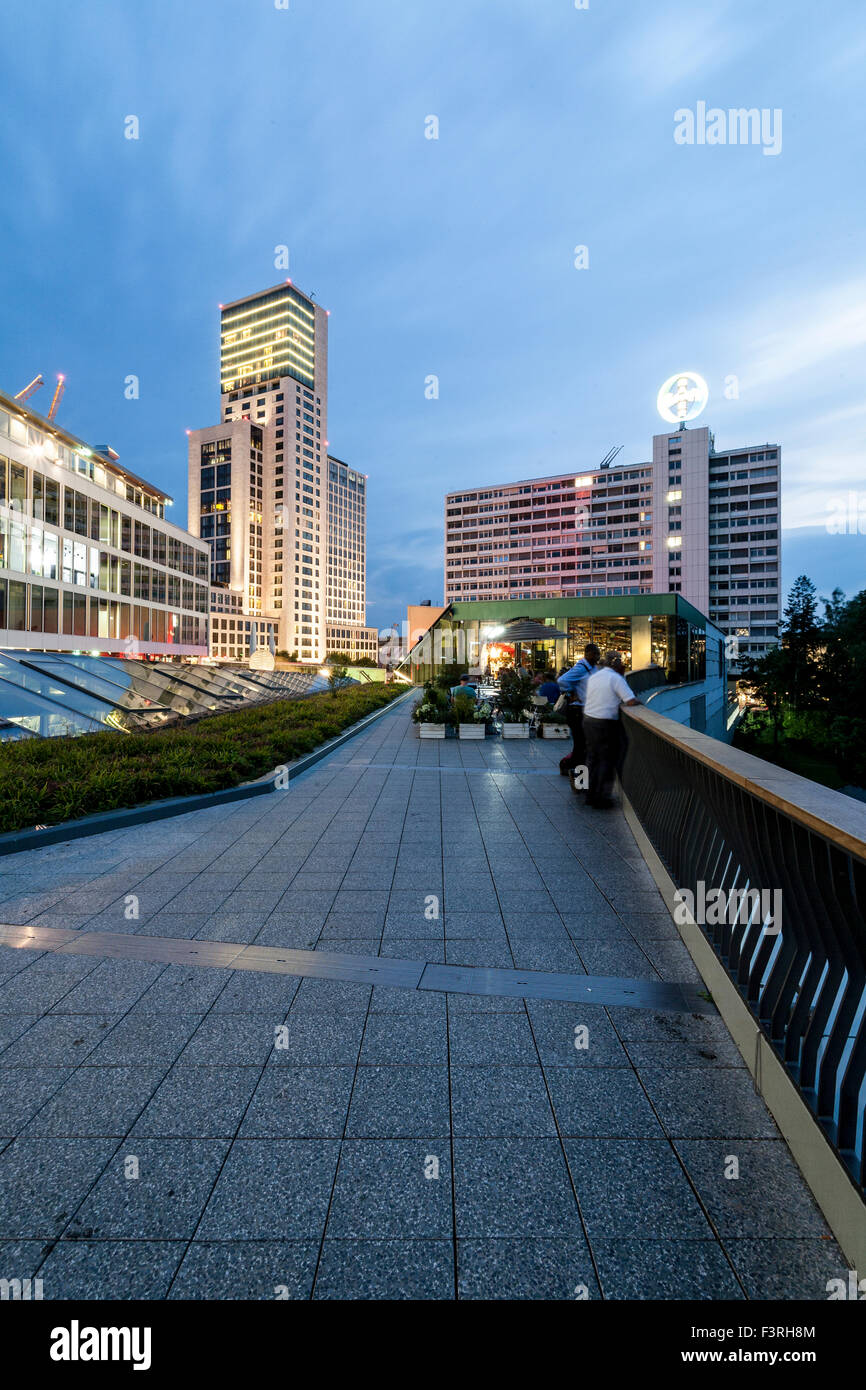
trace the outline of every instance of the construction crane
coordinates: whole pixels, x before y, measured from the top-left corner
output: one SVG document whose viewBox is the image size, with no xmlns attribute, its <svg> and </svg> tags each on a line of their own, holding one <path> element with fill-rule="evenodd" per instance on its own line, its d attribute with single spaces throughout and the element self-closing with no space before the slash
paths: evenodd
<svg viewBox="0 0 866 1390">
<path fill-rule="evenodd" d="M 612 447 L 604 457 L 599 465 L 599 468 L 606 468 L 610 467 L 613 461 L 622 450 L 624 446 L 621 445 Z"/>
<path fill-rule="evenodd" d="M 14 399 L 24 402 L 44 385 L 44 378 L 41 374 L 37 374 L 28 384 L 23 390 L 16 394 Z"/>
<path fill-rule="evenodd" d="M 51 405 L 46 417 L 49 422 L 53 420 L 63 396 L 65 388 L 65 378 L 63 374 L 58 374 L 57 383 Z"/>
</svg>

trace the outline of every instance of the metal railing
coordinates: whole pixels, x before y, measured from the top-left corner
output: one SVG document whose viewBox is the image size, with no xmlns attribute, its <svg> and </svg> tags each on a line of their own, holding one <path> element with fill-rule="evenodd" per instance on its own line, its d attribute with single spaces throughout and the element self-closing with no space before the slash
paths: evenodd
<svg viewBox="0 0 866 1390">
<path fill-rule="evenodd" d="M 625 715 L 629 746 L 622 777 L 624 793 L 677 889 L 693 894 L 692 903 L 705 905 L 713 889 L 714 908 L 694 917 L 812 1113 L 862 1193 L 866 1177 L 863 1120 L 866 1037 L 866 822 L 844 797 L 648 712 Z"/>
<path fill-rule="evenodd" d="M 658 665 L 634 670 L 629 672 L 626 677 L 627 682 L 636 695 L 641 694 L 648 690 L 663 687 L 674 682 L 669 682 L 664 668 Z"/>
</svg>

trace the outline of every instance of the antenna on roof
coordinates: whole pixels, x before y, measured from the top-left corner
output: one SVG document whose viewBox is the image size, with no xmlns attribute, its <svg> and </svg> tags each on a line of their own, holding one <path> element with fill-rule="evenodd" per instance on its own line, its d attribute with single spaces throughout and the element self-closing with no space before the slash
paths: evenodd
<svg viewBox="0 0 866 1390">
<path fill-rule="evenodd" d="M 612 447 L 604 457 L 599 465 L 599 468 L 608 468 L 616 457 L 622 450 L 625 446 L 621 445 Z"/>
</svg>

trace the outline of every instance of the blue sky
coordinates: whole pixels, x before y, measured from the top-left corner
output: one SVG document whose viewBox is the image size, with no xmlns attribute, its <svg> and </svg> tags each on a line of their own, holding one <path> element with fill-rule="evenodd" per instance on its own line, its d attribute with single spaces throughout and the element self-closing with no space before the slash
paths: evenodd
<svg viewBox="0 0 866 1390">
<path fill-rule="evenodd" d="M 405 615 L 406 602 L 442 597 L 442 494 L 458 487 L 594 466 L 613 444 L 628 462 L 649 458 L 657 388 L 674 370 L 697 369 L 711 386 L 706 420 L 721 446 L 777 439 L 783 446 L 785 528 L 815 526 L 813 577 L 823 591 L 866 585 L 866 538 L 825 533 L 830 508 L 857 492 L 866 531 L 866 252 L 863 239 L 866 9 L 861 0 L 700 0 L 593 0 L 581 11 L 569 0 L 295 0 L 281 10 L 270 0 L 154 0 L 134 5 L 108 0 L 7 0 L 4 10 L 3 78 L 0 387 L 14 393 L 36 372 L 68 374 L 60 422 L 92 442 L 111 442 L 128 466 L 174 493 L 176 520 L 186 524 L 184 429 L 214 423 L 218 404 L 218 304 L 280 281 L 273 248 L 289 245 L 291 277 L 331 310 L 329 433 L 332 451 L 369 474 L 368 619 L 380 626 Z M 674 111 L 710 106 L 782 109 L 782 153 L 767 157 L 759 146 L 676 145 Z M 140 399 L 124 399 L 124 377 L 140 377 Z M 125 116 L 139 117 L 140 140 L 124 139 Z M 589 268 L 574 268 L 574 246 L 589 247 Z M 425 377 L 439 376 L 439 399 L 425 400 Z M 439 117 L 439 140 L 424 139 L 427 116 Z M 722 394 L 729 375 L 740 383 L 737 400 Z M 32 403 L 47 410 L 49 385 Z"/>
</svg>

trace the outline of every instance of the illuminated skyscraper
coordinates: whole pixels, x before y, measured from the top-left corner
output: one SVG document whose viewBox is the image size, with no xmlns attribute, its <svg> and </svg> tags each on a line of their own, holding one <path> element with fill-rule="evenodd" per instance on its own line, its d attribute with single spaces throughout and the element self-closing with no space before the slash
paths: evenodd
<svg viewBox="0 0 866 1390">
<path fill-rule="evenodd" d="M 220 404 L 221 424 L 189 433 L 189 530 L 210 542 L 212 555 L 211 577 L 214 588 L 227 588 L 242 596 L 245 613 L 277 620 L 277 647 L 314 662 L 323 659 L 326 647 L 327 525 L 327 312 L 288 282 L 221 307 Z"/>
</svg>

